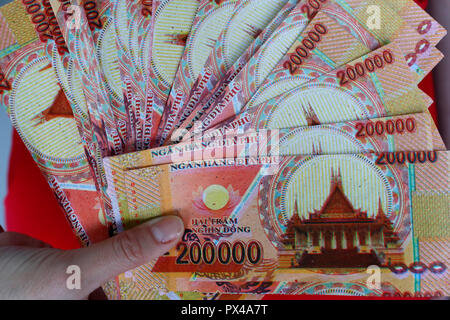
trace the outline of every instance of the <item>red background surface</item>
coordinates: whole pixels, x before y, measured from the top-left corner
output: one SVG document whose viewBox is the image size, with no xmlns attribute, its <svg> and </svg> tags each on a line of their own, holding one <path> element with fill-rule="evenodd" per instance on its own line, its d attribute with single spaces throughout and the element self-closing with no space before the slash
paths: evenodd
<svg viewBox="0 0 450 320">
<path fill-rule="evenodd" d="M 78 248 L 80 245 L 58 204 L 53 194 L 28 151 L 16 132 L 14 132 L 9 171 L 8 192 L 5 202 L 5 206 L 7 230 L 26 234 L 46 242 L 57 248 L 66 249 Z M 420 85 L 421 89 L 423 90 L 434 99 L 434 90 L 432 78 L 430 74 Z M 422 7 L 426 7 L 428 0 L 416 0 Z M 431 111 L 434 117 L 436 117 L 436 110 L 433 104 Z M 276 296 L 268 296 L 268 298 L 277 298 Z M 283 296 L 278 298 L 286 299 L 287 298 Z"/>
</svg>

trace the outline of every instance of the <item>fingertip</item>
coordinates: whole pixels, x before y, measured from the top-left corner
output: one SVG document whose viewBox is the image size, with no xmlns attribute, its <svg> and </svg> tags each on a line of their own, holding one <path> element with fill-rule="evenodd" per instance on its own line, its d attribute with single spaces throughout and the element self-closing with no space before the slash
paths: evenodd
<svg viewBox="0 0 450 320">
<path fill-rule="evenodd" d="M 156 218 L 143 225 L 146 227 L 148 227 L 151 234 L 156 243 L 163 244 L 168 244 L 177 240 L 181 237 L 184 232 L 184 224 L 181 218 L 177 216 L 166 216 L 164 217 Z"/>
</svg>

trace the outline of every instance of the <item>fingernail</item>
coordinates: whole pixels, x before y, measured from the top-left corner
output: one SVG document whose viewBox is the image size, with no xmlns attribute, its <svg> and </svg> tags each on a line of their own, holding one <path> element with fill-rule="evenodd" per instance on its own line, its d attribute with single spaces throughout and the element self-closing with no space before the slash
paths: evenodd
<svg viewBox="0 0 450 320">
<path fill-rule="evenodd" d="M 150 230 L 155 240 L 161 244 L 165 244 L 173 241 L 177 239 L 181 236 L 184 231 L 184 225 L 181 219 L 175 216 L 169 216 L 167 217 L 159 218 L 158 220 L 153 222 Z"/>
</svg>

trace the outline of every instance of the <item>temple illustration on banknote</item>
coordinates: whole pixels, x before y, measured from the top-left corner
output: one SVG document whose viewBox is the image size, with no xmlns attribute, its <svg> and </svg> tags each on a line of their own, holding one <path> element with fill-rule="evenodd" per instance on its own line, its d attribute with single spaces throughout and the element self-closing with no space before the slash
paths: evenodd
<svg viewBox="0 0 450 320">
<path fill-rule="evenodd" d="M 398 244 L 400 239 L 393 229 L 392 223 L 387 217 L 382 207 L 381 199 L 379 200 L 377 216 L 373 218 L 368 217 L 368 213 L 359 209 L 355 209 L 344 190 L 340 170 L 337 174 L 333 173 L 330 185 L 330 192 L 322 207 L 309 215 L 308 219 L 300 218 L 298 210 L 298 201 L 296 201 L 293 214 L 287 225 L 287 229 L 282 241 L 285 246 L 286 251 L 280 253 L 281 267 L 302 268 L 300 267 L 321 268 L 362 268 L 374 265 L 380 266 L 388 263 L 401 263 L 403 256 Z M 282 262 L 291 260 L 287 266 Z"/>
</svg>

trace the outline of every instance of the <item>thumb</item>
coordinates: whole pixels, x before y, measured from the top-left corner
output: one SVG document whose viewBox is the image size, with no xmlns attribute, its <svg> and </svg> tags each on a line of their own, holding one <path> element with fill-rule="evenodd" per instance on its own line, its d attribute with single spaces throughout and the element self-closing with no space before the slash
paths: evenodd
<svg viewBox="0 0 450 320">
<path fill-rule="evenodd" d="M 113 278 L 117 275 L 142 265 L 148 263 L 166 253 L 178 243 L 184 231 L 184 226 L 182 220 L 174 215 L 154 219 L 137 227 L 127 231 L 105 241 L 94 245 L 88 248 L 72 251 L 70 260 L 80 267 L 82 290 L 86 295 Z"/>
</svg>

